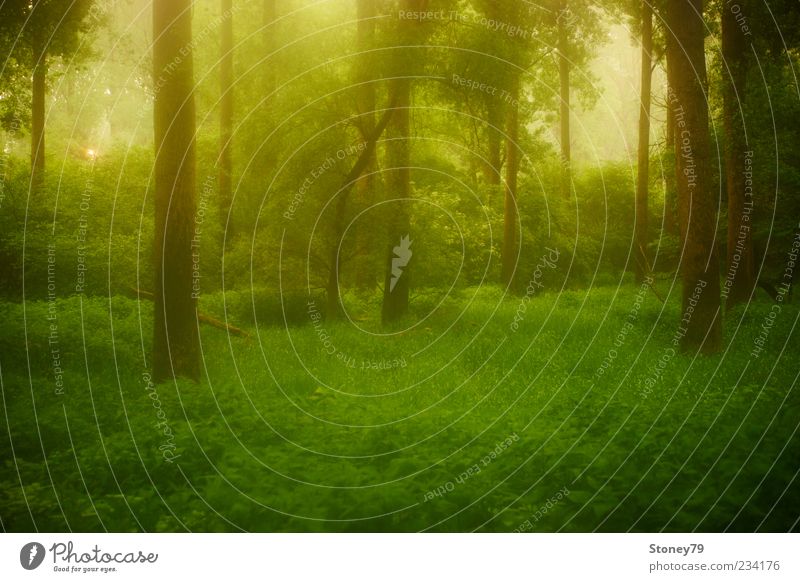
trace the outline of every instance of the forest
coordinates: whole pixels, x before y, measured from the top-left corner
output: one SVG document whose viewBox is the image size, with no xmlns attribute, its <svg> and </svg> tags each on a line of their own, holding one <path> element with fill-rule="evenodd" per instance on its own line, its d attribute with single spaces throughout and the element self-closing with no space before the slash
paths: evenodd
<svg viewBox="0 0 800 582">
<path fill-rule="evenodd" d="M 787 532 L 800 530 L 799 304 L 792 299 L 800 242 L 800 4 L 790 0 L 0 0 L 0 452 L 0 525 L 5 532 L 629 532 Z"/>
</svg>

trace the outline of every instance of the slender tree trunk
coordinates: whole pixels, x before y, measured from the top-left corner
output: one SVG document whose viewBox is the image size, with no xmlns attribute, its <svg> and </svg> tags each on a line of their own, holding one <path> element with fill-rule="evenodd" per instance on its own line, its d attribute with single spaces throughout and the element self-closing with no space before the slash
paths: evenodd
<svg viewBox="0 0 800 582">
<path fill-rule="evenodd" d="M 375 125 L 376 91 L 375 79 L 377 75 L 377 61 L 372 51 L 375 47 L 375 36 L 377 11 L 376 0 L 356 0 L 357 16 L 357 45 L 358 55 L 355 68 L 356 95 L 359 118 L 359 129 L 362 140 L 366 142 L 374 131 Z M 362 209 L 369 207 L 375 200 L 378 183 L 375 172 L 377 165 L 377 156 L 372 155 L 363 176 L 356 185 L 356 196 L 358 207 Z M 376 282 L 374 270 L 371 266 L 371 253 L 364 253 L 356 258 L 356 284 L 359 289 L 374 289 Z M 356 248 L 369 248 L 373 239 L 373 234 L 362 221 L 355 227 Z"/>
<path fill-rule="evenodd" d="M 745 174 L 747 165 L 753 164 L 747 146 L 743 118 L 747 71 L 747 48 L 744 35 L 729 4 L 724 2 L 721 6 L 722 46 L 723 124 L 725 136 L 725 161 L 726 189 L 728 201 L 727 270 L 722 292 L 723 297 L 727 297 L 726 308 L 748 301 L 754 291 L 756 285 L 751 216 L 753 208 L 752 187 L 748 188 Z"/>
<path fill-rule="evenodd" d="M 367 140 L 373 133 L 375 125 L 376 94 L 373 79 L 375 72 L 375 58 L 370 51 L 375 48 L 375 36 L 377 9 L 376 0 L 357 0 L 357 46 L 359 54 L 356 66 L 357 102 L 359 117 L 359 128 L 363 140 Z M 361 193 L 369 194 L 373 180 L 373 176 L 368 176 L 359 183 Z M 374 157 L 370 164 L 370 169 L 374 168 Z"/>
<path fill-rule="evenodd" d="M 675 121 L 674 110 L 668 101 L 666 111 L 665 146 L 662 161 L 664 172 L 664 230 L 668 235 L 678 236 L 677 201 L 677 182 L 675 156 Z M 667 87 L 667 95 L 671 93 L 672 89 Z"/>
<path fill-rule="evenodd" d="M 365 172 L 372 162 L 377 143 L 395 112 L 394 105 L 390 104 L 379 122 L 365 138 L 365 145 L 364 149 L 344 180 L 339 192 L 335 210 L 333 229 L 334 236 L 330 251 L 330 266 L 328 282 L 326 289 L 328 302 L 327 317 L 336 318 L 340 313 L 340 291 L 339 280 L 341 268 L 341 258 L 339 254 L 339 246 L 345 226 L 345 217 L 349 195 L 359 177 Z"/>
<path fill-rule="evenodd" d="M 192 287 L 199 268 L 197 249 L 192 247 L 195 231 L 195 110 L 193 92 L 193 69 L 191 19 L 192 0 L 153 0 L 153 55 L 154 75 L 161 88 L 155 96 L 154 110 L 155 162 L 155 257 L 153 375 L 155 382 L 180 377 L 198 380 L 200 372 L 199 345 L 196 299 L 200 290 Z"/>
<path fill-rule="evenodd" d="M 570 127 L 570 72 L 568 27 L 569 17 L 569 11 L 566 0 L 561 0 L 557 24 L 558 28 L 558 44 L 560 95 L 560 125 L 561 159 L 561 194 L 566 198 L 570 198 L 572 189 Z"/>
<path fill-rule="evenodd" d="M 636 199 L 635 243 L 636 247 L 634 254 L 637 258 L 635 267 L 636 281 L 640 284 L 648 274 L 649 260 L 647 256 L 648 234 L 649 149 L 650 145 L 650 117 L 651 95 L 652 65 L 652 8 L 648 0 L 642 0 L 641 67 L 640 117 L 639 122 Z"/>
<path fill-rule="evenodd" d="M 502 159 L 504 112 L 503 104 L 500 98 L 487 92 L 484 96 L 486 108 L 486 128 L 487 162 L 484 168 L 484 175 L 486 183 L 491 186 L 497 186 L 501 185 Z M 507 22 L 501 3 L 491 1 L 485 4 L 485 17 L 491 22 Z M 493 187 L 489 192 L 489 201 L 494 193 Z"/>
<path fill-rule="evenodd" d="M 229 245 L 234 233 L 231 210 L 232 204 L 232 157 L 231 153 L 234 104 L 233 87 L 233 0 L 221 0 L 222 22 L 221 26 L 220 83 L 220 146 L 218 179 L 219 183 L 219 210 L 224 242 Z"/>
<path fill-rule="evenodd" d="M 42 189 L 45 169 L 45 110 L 47 63 L 47 55 L 40 34 L 36 33 L 33 40 L 34 65 L 32 77 L 32 109 L 31 132 L 31 154 L 32 190 L 37 193 Z"/>
<path fill-rule="evenodd" d="M 390 194 L 397 201 L 391 205 L 398 210 L 390 213 L 389 236 L 385 270 L 382 312 L 382 322 L 387 323 L 399 319 L 407 313 L 409 305 L 411 251 L 409 243 L 403 243 L 404 239 L 413 242 L 410 238 L 410 200 L 411 196 L 410 175 L 410 120 L 411 82 L 407 77 L 396 82 L 396 104 L 392 122 L 392 140 L 388 145 L 387 157 L 389 166 L 388 187 Z"/>
<path fill-rule="evenodd" d="M 706 97 L 707 83 L 704 42 L 703 0 L 667 0 L 667 22 L 671 31 L 668 36 L 669 84 L 674 89 L 669 99 L 675 113 L 676 164 L 678 168 L 678 202 L 679 218 L 684 242 L 680 265 L 683 287 L 683 312 L 679 327 L 680 345 L 687 352 L 713 353 L 721 348 L 721 314 L 718 254 L 715 243 L 717 211 L 717 201 L 712 182 L 709 119 Z"/>
<path fill-rule="evenodd" d="M 487 130 L 488 164 L 485 169 L 485 175 L 486 183 L 492 186 L 500 185 L 502 165 L 501 156 L 502 141 L 501 137 L 502 123 L 502 109 L 499 101 L 493 95 L 486 95 L 487 108 L 487 116 L 488 123 Z"/>
<path fill-rule="evenodd" d="M 520 80 L 518 75 L 512 75 L 509 94 L 510 98 L 507 114 L 507 126 L 506 181 L 504 211 L 504 233 L 502 257 L 502 283 L 508 287 L 513 286 L 513 276 L 516 265 L 518 253 L 518 247 L 516 238 L 517 230 L 517 186 L 520 163 L 519 136 L 519 114 Z"/>
<path fill-rule="evenodd" d="M 411 75 L 414 69 L 413 62 L 414 55 L 408 49 L 398 48 L 395 53 L 393 71 L 399 79 L 392 85 L 394 111 L 391 121 L 392 140 L 387 144 L 387 158 L 389 167 L 388 184 L 389 196 L 396 201 L 392 206 L 389 222 L 382 309 L 382 323 L 389 323 L 402 317 L 408 312 L 409 302 L 412 248 L 410 205 L 411 196 L 410 169 L 411 136 L 410 131 L 410 111 L 412 91 Z M 413 44 L 414 20 L 408 19 L 400 22 L 399 30 L 401 43 L 407 47 Z M 426 11 L 430 0 L 402 0 L 401 7 L 406 11 Z"/>
</svg>

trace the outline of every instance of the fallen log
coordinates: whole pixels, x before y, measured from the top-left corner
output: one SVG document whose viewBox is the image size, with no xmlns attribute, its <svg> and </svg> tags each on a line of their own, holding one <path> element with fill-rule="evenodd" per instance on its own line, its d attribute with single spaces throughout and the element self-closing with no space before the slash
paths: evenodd
<svg viewBox="0 0 800 582">
<path fill-rule="evenodd" d="M 246 338 L 250 337 L 248 332 L 225 322 L 205 314 L 198 311 L 197 314 L 198 321 L 221 330 L 223 330 L 233 335 Z M 154 300 L 154 296 L 152 292 L 131 287 L 127 289 L 138 299 Z"/>
</svg>

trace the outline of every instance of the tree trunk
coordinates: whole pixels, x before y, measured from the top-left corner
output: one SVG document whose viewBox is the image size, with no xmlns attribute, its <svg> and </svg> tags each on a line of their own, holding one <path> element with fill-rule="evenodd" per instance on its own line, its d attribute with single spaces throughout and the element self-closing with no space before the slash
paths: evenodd
<svg viewBox="0 0 800 582">
<path fill-rule="evenodd" d="M 336 318 L 340 313 L 340 293 L 339 280 L 342 260 L 339 255 L 339 247 L 345 226 L 345 216 L 349 195 L 359 177 L 367 170 L 373 160 L 377 143 L 395 112 L 395 101 L 392 101 L 379 122 L 365 138 L 366 146 L 344 180 L 338 194 L 339 198 L 336 205 L 333 228 L 334 235 L 330 251 L 329 270 L 329 276 L 326 289 L 328 307 L 326 315 L 331 318 Z"/>
<path fill-rule="evenodd" d="M 721 27 L 723 65 L 722 78 L 723 113 L 723 125 L 725 136 L 725 161 L 726 189 L 728 201 L 727 268 L 722 294 L 726 299 L 726 309 L 748 301 L 754 291 L 756 283 L 751 224 L 753 206 L 752 187 L 748 187 L 745 171 L 752 163 L 746 141 L 743 112 L 746 87 L 747 48 L 744 35 L 729 4 L 722 3 Z"/>
<path fill-rule="evenodd" d="M 704 42 L 703 0 L 667 0 L 667 22 L 671 31 L 668 37 L 669 83 L 674 92 L 669 99 L 675 113 L 675 131 L 679 221 L 684 242 L 680 266 L 683 287 L 682 294 L 683 311 L 679 329 L 676 335 L 684 351 L 710 353 L 718 351 L 721 347 L 721 315 L 718 254 L 715 244 L 717 201 L 712 182 L 708 108 L 706 98 L 707 83 Z"/>
<path fill-rule="evenodd" d="M 518 255 L 518 247 L 516 238 L 517 230 L 517 192 L 518 174 L 520 165 L 519 118 L 520 78 L 515 73 L 510 80 L 510 102 L 508 106 L 506 134 L 507 132 L 506 180 L 504 210 L 504 233 L 502 257 L 502 282 L 507 288 L 513 286 L 513 277 Z"/>
<path fill-rule="evenodd" d="M 501 182 L 503 135 L 503 103 L 498 97 L 488 92 L 483 95 L 486 108 L 486 127 L 487 161 L 484 165 L 484 175 L 486 183 L 490 186 L 499 186 Z M 507 22 L 501 3 L 490 1 L 485 4 L 485 16 L 489 22 Z M 495 193 L 494 188 L 490 188 L 487 197 L 487 204 L 491 202 L 491 198 Z"/>
<path fill-rule="evenodd" d="M 193 248 L 193 237 L 195 233 L 195 110 L 193 92 L 193 72 L 191 18 L 191 0 L 155 0 L 153 4 L 153 56 L 154 74 L 160 88 L 155 97 L 154 109 L 155 165 L 155 287 L 153 361 L 153 378 L 158 381 L 181 377 L 198 380 L 200 373 L 199 344 L 196 299 L 199 292 L 198 264 L 197 248 Z"/>
<path fill-rule="evenodd" d="M 487 129 L 488 163 L 485 169 L 485 175 L 486 183 L 492 186 L 498 186 L 501 182 L 501 148 L 502 136 L 501 132 L 502 118 L 502 111 L 500 102 L 493 95 L 486 95 L 487 109 Z"/>
<path fill-rule="evenodd" d="M 667 102 L 666 113 L 665 142 L 664 152 L 662 159 L 664 174 L 664 230 L 668 235 L 678 236 L 678 221 L 676 212 L 677 208 L 677 192 L 675 154 L 675 131 L 674 110 Z M 667 92 L 669 96 L 672 89 L 668 87 Z"/>
<path fill-rule="evenodd" d="M 635 265 L 636 282 L 641 284 L 649 273 L 649 260 L 647 256 L 648 234 L 648 200 L 649 178 L 650 117 L 651 95 L 652 65 L 652 8 L 648 0 L 643 0 L 641 6 L 642 10 L 640 114 L 638 140 L 638 150 L 636 196 L 635 245 L 634 254 L 637 258 Z"/>
<path fill-rule="evenodd" d="M 33 42 L 34 66 L 32 76 L 32 108 L 31 131 L 31 183 L 33 192 L 38 193 L 41 189 L 43 184 L 45 168 L 45 108 L 47 64 L 47 55 L 40 34 L 35 33 Z"/>
<path fill-rule="evenodd" d="M 557 22 L 558 30 L 558 46 L 560 94 L 560 129 L 561 163 L 561 193 L 564 198 L 570 198 L 572 189 L 571 164 L 570 123 L 570 66 L 568 44 L 568 13 L 567 0 L 561 0 Z"/>
<path fill-rule="evenodd" d="M 375 34 L 377 10 L 376 0 L 357 0 L 357 47 L 359 54 L 356 66 L 357 102 L 359 117 L 359 127 L 362 139 L 366 141 L 372 135 L 375 125 L 375 117 L 376 97 L 375 86 L 373 82 L 375 58 L 370 51 L 375 48 Z M 374 176 L 368 176 L 359 183 L 360 192 L 368 196 Z M 372 158 L 369 169 L 374 168 L 374 158 Z"/>
<path fill-rule="evenodd" d="M 375 47 L 375 36 L 377 11 L 376 0 L 356 0 L 357 16 L 357 45 L 358 55 L 355 67 L 356 98 L 359 117 L 359 130 L 363 141 L 367 141 L 374 131 L 375 125 L 376 91 L 375 81 L 377 67 L 376 59 L 372 51 Z M 375 172 L 377 165 L 377 157 L 372 155 L 363 176 L 356 185 L 356 199 L 358 207 L 362 209 L 368 208 L 376 199 L 376 191 L 378 184 Z M 366 253 L 362 256 L 356 257 L 356 286 L 360 289 L 374 289 L 376 281 L 370 253 Z M 362 227 L 363 222 L 355 227 L 356 247 L 370 248 L 373 238 L 370 229 Z"/>
<path fill-rule="evenodd" d="M 398 209 L 390 213 L 382 308 L 382 323 L 389 323 L 402 317 L 408 312 L 410 284 L 410 261 L 413 253 L 412 249 L 410 209 L 411 194 L 410 171 L 410 113 L 412 86 L 410 77 L 413 71 L 413 55 L 406 49 L 398 48 L 395 54 L 393 69 L 397 79 L 392 90 L 395 94 L 392 100 L 394 111 L 391 121 L 392 139 L 387 145 L 388 176 L 387 183 L 390 197 L 396 201 L 391 207 Z M 412 34 L 413 19 L 401 20 L 399 29 L 401 44 L 407 47 L 415 43 Z M 410 12 L 427 10 L 428 0 L 402 0 L 400 8 Z"/>
<path fill-rule="evenodd" d="M 399 319 L 407 313 L 409 302 L 409 274 L 410 246 L 403 243 L 403 237 L 410 241 L 410 211 L 409 207 L 411 194 L 410 181 L 410 111 L 411 83 L 409 78 L 398 79 L 395 88 L 397 92 L 395 100 L 396 104 L 392 122 L 392 140 L 388 145 L 387 155 L 389 168 L 388 187 L 391 197 L 397 201 L 392 205 L 398 209 L 390 214 L 389 235 L 384 282 L 384 290 L 382 310 L 382 321 L 386 323 Z"/>
<path fill-rule="evenodd" d="M 220 65 L 220 146 L 218 179 L 219 183 L 219 211 L 224 241 L 226 245 L 232 240 L 233 230 L 231 209 L 232 203 L 232 162 L 231 147 L 234 103 L 233 90 L 233 29 L 232 0 L 221 0 L 222 21 L 220 35 L 221 44 Z"/>
</svg>

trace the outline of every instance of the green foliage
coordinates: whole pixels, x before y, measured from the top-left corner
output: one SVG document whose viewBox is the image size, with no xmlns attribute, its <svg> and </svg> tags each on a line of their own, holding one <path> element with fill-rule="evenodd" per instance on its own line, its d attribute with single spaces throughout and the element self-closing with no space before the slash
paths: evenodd
<svg viewBox="0 0 800 582">
<path fill-rule="evenodd" d="M 236 1 L 234 14 L 220 15 L 217 3 L 199 3 L 193 12 L 198 209 L 194 218 L 202 316 L 243 328 L 245 338 L 202 323 L 203 382 L 149 383 L 153 310 L 145 292 L 153 291 L 152 105 L 158 89 L 151 78 L 149 13 L 143 0 L 116 2 L 107 14 L 95 2 L 0 2 L 0 44 L 9 56 L 0 70 L 0 120 L 4 133 L 0 188 L 0 450 L 5 458 L 0 483 L 0 523 L 9 531 L 418 531 L 511 531 L 530 519 L 538 531 L 785 530 L 796 524 L 800 488 L 796 479 L 798 401 L 792 359 L 798 348 L 796 305 L 784 304 L 760 357 L 751 353 L 775 307 L 761 298 L 726 313 L 726 352 L 703 360 L 669 352 L 680 313 L 680 282 L 673 276 L 684 250 L 678 237 L 664 233 L 661 177 L 652 171 L 649 214 L 657 292 L 631 285 L 635 167 L 621 162 L 573 163 L 574 198 L 558 195 L 561 169 L 556 153 L 557 67 L 554 51 L 559 23 L 566 26 L 573 93 L 586 111 L 600 98 L 591 66 L 612 20 L 625 12 L 635 37 L 640 3 L 621 0 L 599 6 L 582 0 L 536 4 L 490 0 L 433 0 L 422 4 L 437 17 L 421 22 L 400 18 L 405 0 L 381 0 L 367 57 L 361 52 L 353 2 L 278 2 L 277 20 L 265 23 L 262 3 Z M 772 20 L 758 7 L 755 48 L 766 54 L 744 96 L 749 142 L 755 153 L 755 237 L 765 279 L 781 277 L 800 213 L 800 147 L 796 133 L 798 45 L 796 0 L 778 0 L 770 5 L 787 30 L 783 38 L 763 30 Z M 368 177 L 345 183 L 365 146 L 365 120 L 381 118 L 391 103 L 393 75 L 412 76 L 410 237 L 413 251 L 409 313 L 389 326 L 380 322 L 386 259 L 386 227 L 396 211 L 385 170 L 392 131 L 380 137 Z M 235 45 L 233 206 L 219 204 L 219 18 L 234 18 Z M 26 143 L 35 32 L 50 37 L 47 109 L 48 168 L 42 190 L 32 195 Z M 509 93 L 519 79 L 518 261 L 511 289 L 498 288 L 505 211 Z M 711 119 L 719 127 L 722 65 L 709 42 Z M 337 262 L 343 314 L 329 313 L 326 286 Z M 363 84 L 374 90 L 374 112 L 363 108 Z M 636 109 L 636 96 L 621 81 L 620 99 Z M 532 518 L 563 489 L 570 491 L 540 518 Z M 656 24 L 656 53 L 662 52 L 664 29 Z M 711 180 L 718 188 L 725 169 L 717 163 Z M 726 241 L 724 199 L 718 240 Z"/>
<path fill-rule="evenodd" d="M 701 360 L 675 355 L 650 393 L 642 388 L 670 341 L 680 302 L 674 296 L 664 308 L 649 292 L 615 358 L 604 367 L 638 289 L 626 286 L 557 293 L 547 290 L 529 302 L 516 333 L 509 326 L 517 312 L 518 300 L 504 300 L 499 288 L 474 288 L 446 301 L 425 324 L 389 339 L 365 335 L 348 323 L 324 322 L 336 354 L 328 354 L 312 321 L 290 327 L 250 326 L 250 339 L 229 338 L 221 330 L 203 327 L 205 381 L 148 387 L 142 349 L 148 352 L 150 305 L 122 298 L 78 298 L 57 301 L 58 346 L 64 371 L 64 394 L 55 394 L 47 303 L 0 304 L 4 413 L 0 415 L 0 449 L 6 459 L 0 490 L 3 525 L 9 531 L 510 531 L 519 527 L 565 486 L 569 493 L 532 525 L 535 531 L 786 530 L 797 517 L 798 488 L 792 462 L 799 445 L 792 416 L 798 405 L 790 367 L 783 364 L 799 347 L 791 326 L 799 311 L 786 304 L 768 339 L 783 352 L 754 360 L 748 354 L 771 305 L 757 302 L 729 314 L 728 350 L 722 355 Z M 432 341 L 445 322 L 457 321 L 432 351 L 418 352 Z M 376 314 L 356 297 L 345 297 L 355 312 Z M 237 314 L 247 298 L 227 296 L 228 308 Z M 221 297 L 208 298 L 203 307 L 219 316 Z M 173 439 L 157 426 L 162 409 Z M 481 471 L 464 478 L 465 471 L 477 463 Z"/>
</svg>

